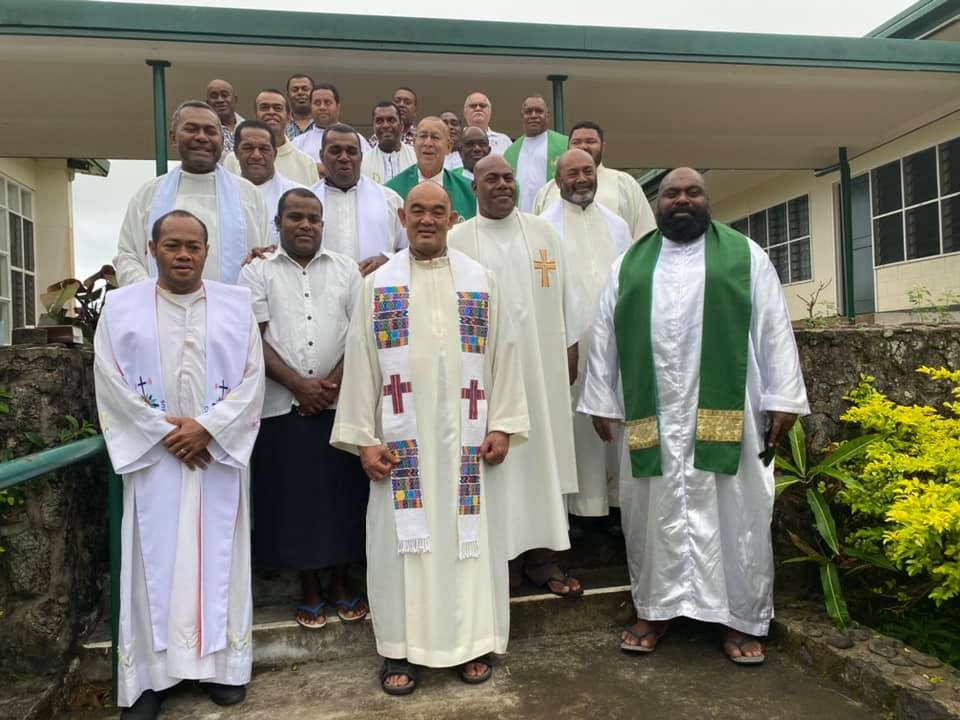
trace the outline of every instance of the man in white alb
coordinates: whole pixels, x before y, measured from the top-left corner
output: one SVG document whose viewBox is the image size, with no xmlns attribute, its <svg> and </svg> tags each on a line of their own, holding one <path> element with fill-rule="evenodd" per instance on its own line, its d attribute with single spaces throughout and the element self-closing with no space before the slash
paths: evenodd
<svg viewBox="0 0 960 720">
<path fill-rule="evenodd" d="M 361 168 L 362 174 L 381 184 L 386 183 L 406 168 L 416 163 L 416 155 L 412 146 L 402 141 L 404 131 L 398 107 L 391 101 L 381 101 L 374 106 L 372 117 L 375 137 L 378 141 L 371 150 L 363 153 Z"/>
<path fill-rule="evenodd" d="M 519 186 L 519 198 L 518 207 L 525 212 L 532 212 L 535 198 L 539 189 L 548 179 L 552 179 L 555 175 L 557 159 L 568 149 L 568 137 L 547 128 L 548 110 L 546 102 L 541 95 L 533 95 L 524 100 L 521 107 L 524 135 L 519 138 L 505 151 L 504 156 L 514 170 Z"/>
<path fill-rule="evenodd" d="M 296 148 L 307 154 L 314 162 L 321 162 L 320 155 L 325 129 L 340 122 L 341 108 L 341 97 L 338 88 L 330 83 L 318 83 L 313 88 L 311 95 L 311 106 L 313 118 L 313 126 L 308 130 L 297 136 L 293 141 Z M 371 149 L 369 142 L 361 136 L 360 144 L 363 154 Z"/>
</svg>

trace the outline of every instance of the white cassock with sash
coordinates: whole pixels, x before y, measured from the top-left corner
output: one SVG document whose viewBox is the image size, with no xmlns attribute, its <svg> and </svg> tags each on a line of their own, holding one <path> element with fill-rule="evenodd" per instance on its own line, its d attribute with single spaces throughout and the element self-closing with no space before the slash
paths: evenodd
<svg viewBox="0 0 960 720">
<path fill-rule="evenodd" d="M 119 649 L 119 705 L 130 706 L 145 689 L 161 690 L 189 677 L 239 686 L 250 678 L 252 608 L 246 466 L 257 434 L 264 387 L 264 370 L 259 332 L 251 312 L 249 290 L 207 281 L 198 292 L 180 296 L 163 290 L 148 280 L 110 292 L 95 340 L 95 377 L 99 417 L 113 466 L 124 480 Z M 206 470 L 191 470 L 162 446 L 161 440 L 175 428 L 164 419 L 166 415 L 192 417 L 213 435 L 208 448 L 213 460 Z"/>
<path fill-rule="evenodd" d="M 359 261 L 383 254 L 389 255 L 406 245 L 406 235 L 402 231 L 396 211 L 404 203 L 398 194 L 361 174 L 356 185 L 344 191 L 323 181 L 317 183 L 311 189 L 319 199 L 323 207 L 324 225 L 322 243 L 323 247 Z"/>
<path fill-rule="evenodd" d="M 492 272 L 500 289 L 502 307 L 508 309 L 518 339 L 531 429 L 528 442 L 511 450 L 503 464 L 486 469 L 488 494 L 498 532 L 505 540 L 510 560 L 529 549 L 548 548 L 559 551 L 570 548 L 564 494 L 577 492 L 577 484 L 566 348 L 577 340 L 566 333 L 565 306 L 572 301 L 567 280 L 570 270 L 559 254 L 559 239 L 548 221 L 516 210 L 504 219 L 491 219 L 479 216 L 455 227 L 449 234 L 449 246 L 475 259 Z"/>
<path fill-rule="evenodd" d="M 290 140 L 277 148 L 275 164 L 275 170 L 290 180 L 308 187 L 319 180 L 316 162 L 304 153 L 296 148 Z M 236 175 L 242 175 L 241 168 L 234 152 L 229 152 L 223 161 L 223 167 Z"/>
<path fill-rule="evenodd" d="M 155 275 L 155 266 L 148 247 L 153 221 L 170 211 L 178 208 L 193 213 L 206 225 L 208 232 L 208 249 L 203 278 L 234 284 L 239 274 L 239 268 L 249 249 L 267 244 L 270 237 L 268 214 L 262 196 L 250 182 L 217 166 L 214 171 L 204 174 L 189 173 L 178 167 L 142 186 L 129 202 L 120 233 L 117 255 L 114 262 L 120 285 L 128 285 Z"/>
<path fill-rule="evenodd" d="M 363 154 L 361 165 L 361 174 L 382 185 L 410 166 L 416 164 L 416 156 L 412 146 L 402 142 L 396 152 L 386 153 L 378 146 Z"/>
<path fill-rule="evenodd" d="M 438 259 L 417 261 L 405 249 L 367 278 L 348 333 L 340 398 L 330 444 L 357 454 L 358 448 L 388 444 L 402 461 L 387 480 L 371 483 L 367 519 L 367 584 L 379 654 L 433 667 L 455 666 L 489 652 L 505 652 L 510 629 L 507 566 L 502 542 L 491 531 L 490 508 L 484 486 L 488 472 L 474 449 L 478 439 L 495 430 L 509 434 L 513 444 L 526 438 L 528 423 L 518 352 L 500 309 L 497 287 L 491 275 L 471 259 L 453 250 Z M 478 427 L 483 405 L 487 405 L 485 428 Z M 471 350 L 482 344 L 482 355 Z"/>
<path fill-rule="evenodd" d="M 568 319 L 568 325 L 579 340 L 579 358 L 578 377 L 571 390 L 574 408 L 582 391 L 587 352 L 591 341 L 591 326 L 599 296 L 614 260 L 629 247 L 632 241 L 628 227 L 622 219 L 596 202 L 583 209 L 578 205 L 562 200 L 550 207 L 540 216 L 552 225 L 561 238 L 561 252 L 570 270 L 565 281 L 569 284 L 575 310 Z M 575 414 L 573 421 L 575 443 L 578 492 L 568 497 L 568 509 L 571 514 L 588 517 L 607 516 L 610 505 L 617 505 L 617 487 L 624 446 L 619 432 L 612 444 L 603 443 L 596 434 L 590 418 Z"/>
<path fill-rule="evenodd" d="M 809 411 L 791 323 L 778 275 L 762 248 L 750 241 L 750 293 L 752 306 L 747 347 L 746 389 L 740 462 L 737 475 L 725 475 L 694 468 L 694 453 L 697 428 L 705 282 L 704 237 L 684 244 L 664 239 L 652 280 L 651 335 L 656 382 L 662 476 L 634 478 L 627 469 L 620 478 L 620 501 L 634 604 L 639 618 L 661 620 L 682 616 L 725 625 L 752 635 L 765 636 L 773 613 L 773 563 L 771 532 L 774 486 L 773 464 L 765 468 L 759 458 L 765 433 L 765 410 L 805 414 Z M 601 296 L 593 329 L 585 383 L 577 409 L 581 414 L 624 419 L 614 314 L 619 294 L 620 257 L 614 265 Z"/>
<path fill-rule="evenodd" d="M 633 176 L 625 172 L 607 167 L 601 163 L 597 168 L 597 190 L 596 201 L 607 209 L 624 219 L 630 229 L 631 237 L 636 240 L 656 228 L 656 221 L 650 204 L 643 192 L 642 187 Z M 539 189 L 533 204 L 533 213 L 540 215 L 549 207 L 563 200 L 555 180 L 551 179 Z"/>
<path fill-rule="evenodd" d="M 324 135 L 326 131 L 326 128 L 310 127 L 312 128 L 302 133 L 292 140 L 294 147 L 298 150 L 304 153 L 314 162 L 321 162 L 320 156 L 322 148 Z M 361 153 L 365 154 L 371 151 L 371 147 L 368 140 L 358 133 L 357 136 L 359 140 Z"/>
</svg>

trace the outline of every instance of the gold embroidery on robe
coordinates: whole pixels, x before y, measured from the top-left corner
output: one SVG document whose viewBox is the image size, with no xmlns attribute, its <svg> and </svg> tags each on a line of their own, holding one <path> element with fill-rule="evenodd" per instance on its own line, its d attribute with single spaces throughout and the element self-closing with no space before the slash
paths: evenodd
<svg viewBox="0 0 960 720">
<path fill-rule="evenodd" d="M 741 442 L 743 429 L 743 411 L 735 410 L 697 409 L 697 418 L 696 439 L 700 441 L 715 442 Z"/>
<path fill-rule="evenodd" d="M 657 446 L 659 443 L 659 433 L 656 415 L 645 418 L 626 421 L 626 425 L 629 450 L 639 450 Z"/>
</svg>

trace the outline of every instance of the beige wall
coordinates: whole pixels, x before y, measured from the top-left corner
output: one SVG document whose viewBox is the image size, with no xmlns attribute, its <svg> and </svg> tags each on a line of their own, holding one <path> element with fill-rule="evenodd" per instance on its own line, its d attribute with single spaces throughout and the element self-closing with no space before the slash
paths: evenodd
<svg viewBox="0 0 960 720">
<path fill-rule="evenodd" d="M 779 174 L 757 173 L 757 184 L 720 197 L 713 204 L 713 216 L 724 222 L 735 220 L 803 194 L 810 194 L 810 204 L 812 280 L 808 282 L 789 284 L 783 288 L 793 319 L 806 318 L 806 309 L 798 295 L 809 296 L 821 282 L 831 281 L 830 288 L 821 294 L 821 299 L 837 303 L 840 283 L 836 277 L 839 239 L 836 235 L 836 220 L 834 212 L 834 187 L 838 181 L 838 172 L 816 178 L 812 172 L 798 171 Z M 874 271 L 876 306 L 878 312 L 911 309 L 907 294 L 914 285 L 924 285 L 936 299 L 946 292 L 960 292 L 960 252 L 947 255 L 884 265 Z M 960 136 L 960 111 L 850 161 L 853 177 L 886 163 L 953 138 Z M 725 181 L 722 173 L 717 173 L 717 184 L 721 189 Z M 739 173 L 741 186 L 744 173 Z"/>
</svg>

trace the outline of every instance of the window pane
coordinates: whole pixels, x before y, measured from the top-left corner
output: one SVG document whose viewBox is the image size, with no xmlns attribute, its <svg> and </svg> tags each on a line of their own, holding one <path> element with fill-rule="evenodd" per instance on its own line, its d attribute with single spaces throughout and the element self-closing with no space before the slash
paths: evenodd
<svg viewBox="0 0 960 720">
<path fill-rule="evenodd" d="M 23 327 L 24 323 L 23 286 L 23 276 L 21 272 L 12 271 L 11 275 L 13 290 L 13 328 Z"/>
<path fill-rule="evenodd" d="M 939 146 L 940 172 L 941 195 L 947 195 L 956 192 L 960 192 L 960 137 Z"/>
<path fill-rule="evenodd" d="M 902 201 L 900 175 L 900 164 L 898 160 L 871 171 L 871 179 L 873 206 L 873 215 L 879 215 L 902 208 Z"/>
<path fill-rule="evenodd" d="M 790 282 L 789 273 L 789 252 L 787 244 L 774 247 L 770 247 L 769 256 L 779 276 L 780 280 L 783 284 Z"/>
<path fill-rule="evenodd" d="M 782 243 L 787 241 L 787 215 L 786 204 L 781 204 L 768 209 L 768 223 L 769 231 L 768 240 L 770 245 Z"/>
<path fill-rule="evenodd" d="M 749 224 L 747 218 L 741 218 L 730 223 L 730 227 L 734 229 L 744 235 L 749 236 Z"/>
<path fill-rule="evenodd" d="M 36 314 L 35 277 L 32 275 L 24 274 L 24 295 L 25 317 L 25 324 L 30 325 L 35 325 L 37 321 Z"/>
<path fill-rule="evenodd" d="M 809 225 L 809 196 L 805 195 L 788 202 L 789 228 L 789 235 L 791 239 L 805 237 L 810 234 Z"/>
<path fill-rule="evenodd" d="M 790 268 L 791 282 L 798 282 L 811 279 L 812 278 L 809 240 L 805 239 L 799 241 L 791 242 L 789 246 L 790 250 Z"/>
<path fill-rule="evenodd" d="M 940 201 L 942 204 L 942 216 L 943 250 L 944 253 L 960 251 L 960 195 Z"/>
<path fill-rule="evenodd" d="M 19 187 L 10 181 L 6 181 L 7 189 L 8 208 L 16 212 L 20 212 L 20 198 Z"/>
<path fill-rule="evenodd" d="M 32 193 L 24 188 L 21 192 L 22 203 L 21 206 L 21 211 L 24 217 L 32 219 Z"/>
<path fill-rule="evenodd" d="M 749 216 L 750 231 L 749 236 L 762 247 L 767 247 L 767 240 L 766 211 L 762 211 Z"/>
<path fill-rule="evenodd" d="M 903 158 L 903 169 L 905 205 L 912 205 L 937 198 L 937 176 L 935 147 Z"/>
<path fill-rule="evenodd" d="M 907 259 L 921 258 L 939 254 L 940 250 L 938 203 L 930 203 L 908 210 L 906 214 L 906 235 Z"/>
<path fill-rule="evenodd" d="M 7 210 L 0 210 L 0 252 L 9 252 L 9 232 L 7 216 Z M 0 189 L 3 189 L 3 183 L 0 183 Z"/>
<path fill-rule="evenodd" d="M 11 323 L 11 308 L 9 302 L 0 302 L 0 343 L 9 344 L 11 339 L 10 335 Z M 0 183 L 0 189 L 2 189 L 2 183 Z"/>
<path fill-rule="evenodd" d="M 902 214 L 898 213 L 874 221 L 875 264 L 880 265 L 904 260 Z"/>
<path fill-rule="evenodd" d="M 22 268 L 22 240 L 21 231 L 22 227 L 20 217 L 12 213 L 8 213 L 9 220 L 8 224 L 11 248 L 11 262 L 14 267 Z"/>
<path fill-rule="evenodd" d="M 10 284 L 9 275 L 10 269 L 8 256 L 0 256 L 0 297 L 10 299 Z"/>
<path fill-rule="evenodd" d="M 24 269 L 31 271 L 35 270 L 34 235 L 34 229 L 33 222 L 27 220 L 23 220 L 23 243 Z"/>
</svg>

